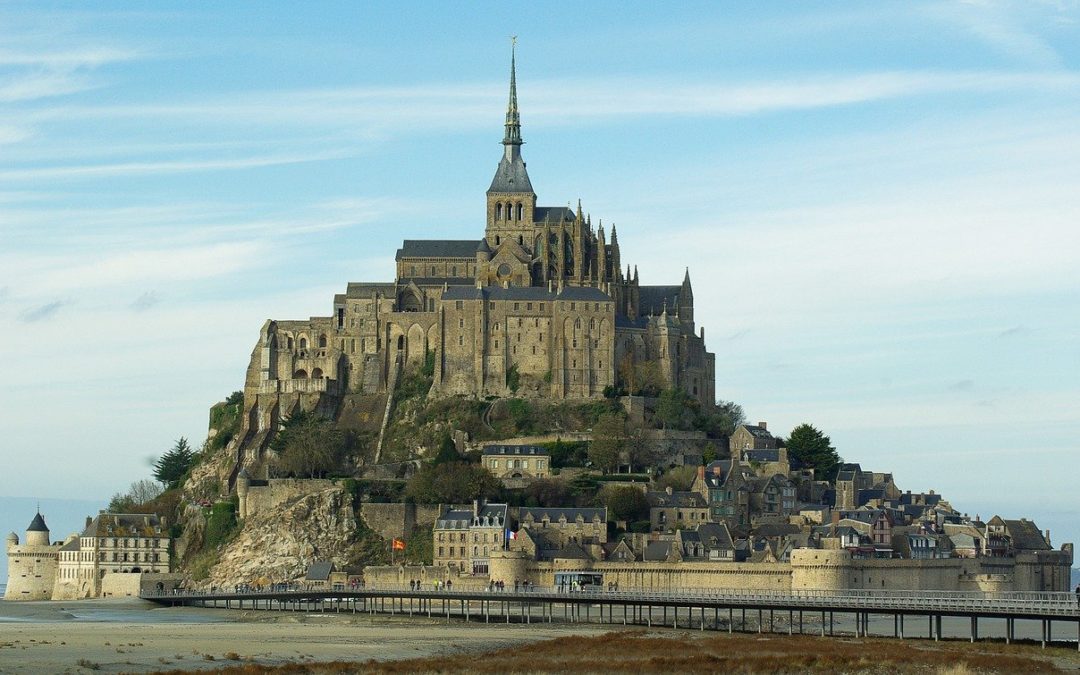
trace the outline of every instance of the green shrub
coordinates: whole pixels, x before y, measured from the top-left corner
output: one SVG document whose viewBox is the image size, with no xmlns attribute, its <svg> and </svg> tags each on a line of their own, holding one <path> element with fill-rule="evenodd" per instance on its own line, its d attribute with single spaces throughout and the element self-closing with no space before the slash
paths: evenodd
<svg viewBox="0 0 1080 675">
<path fill-rule="evenodd" d="M 235 532 L 237 524 L 235 512 L 237 508 L 233 502 L 218 502 L 211 507 L 204 537 L 204 544 L 207 549 L 215 549 L 229 540 Z"/>
</svg>

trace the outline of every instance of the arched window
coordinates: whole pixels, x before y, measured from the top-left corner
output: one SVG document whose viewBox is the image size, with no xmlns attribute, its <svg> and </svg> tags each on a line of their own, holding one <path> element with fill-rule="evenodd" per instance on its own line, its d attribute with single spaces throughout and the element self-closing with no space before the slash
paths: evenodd
<svg viewBox="0 0 1080 675">
<path fill-rule="evenodd" d="M 313 368 L 311 375 L 312 379 L 319 379 L 323 378 L 323 371 L 319 368 Z"/>
<path fill-rule="evenodd" d="M 303 350 L 307 349 L 307 341 L 306 337 L 301 337 L 299 340 L 299 347 L 302 351 Z"/>
<path fill-rule="evenodd" d="M 403 350 L 405 346 L 405 338 L 403 335 L 399 336 L 398 335 L 397 345 L 397 349 L 399 350 Z"/>
<path fill-rule="evenodd" d="M 501 220 L 503 215 L 502 210 L 503 212 L 503 206 L 501 203 L 497 203 L 495 209 L 495 220 Z"/>
<path fill-rule="evenodd" d="M 523 235 L 519 235 L 518 240 L 519 245 L 524 245 L 524 240 Z"/>
<path fill-rule="evenodd" d="M 495 242 L 497 246 L 501 243 L 501 237 L 497 235 L 495 238 Z"/>
<path fill-rule="evenodd" d="M 517 220 L 520 221 L 523 219 L 523 205 L 519 203 L 518 205 L 517 203 Z"/>
<path fill-rule="evenodd" d="M 307 379 L 308 375 L 305 369 L 299 369 L 294 372 L 293 379 Z"/>
<path fill-rule="evenodd" d="M 327 346 L 327 339 L 326 335 L 320 335 L 319 342 L 319 347 L 322 348 L 326 348 Z"/>
</svg>

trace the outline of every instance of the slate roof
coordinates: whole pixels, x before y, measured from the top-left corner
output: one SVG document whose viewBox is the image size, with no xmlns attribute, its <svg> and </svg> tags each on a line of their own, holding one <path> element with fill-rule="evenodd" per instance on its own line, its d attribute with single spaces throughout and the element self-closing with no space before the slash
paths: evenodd
<svg viewBox="0 0 1080 675">
<path fill-rule="evenodd" d="M 396 288 L 394 283 L 386 282 L 348 282 L 346 290 L 346 297 L 355 299 L 358 298 L 364 298 L 369 299 L 374 297 L 376 293 L 388 294 L 392 294 L 396 293 Z"/>
<path fill-rule="evenodd" d="M 526 164 L 519 154 L 515 154 L 511 160 L 504 156 L 500 161 L 488 192 L 513 193 L 534 193 L 526 168 Z"/>
<path fill-rule="evenodd" d="M 757 438 L 770 439 L 774 438 L 768 430 L 757 425 L 743 424 L 745 425 L 740 425 L 749 433 Z"/>
<path fill-rule="evenodd" d="M 440 529 L 467 529 L 472 525 L 474 517 L 472 509 L 449 509 L 436 520 L 435 528 Z M 507 504 L 487 504 L 480 508 L 476 517 L 481 520 L 481 526 L 493 527 L 496 519 L 505 527 L 507 523 Z M 483 524 L 483 519 L 488 519 L 489 524 Z"/>
<path fill-rule="evenodd" d="M 679 293 L 681 289 L 681 285 L 671 286 L 639 286 L 639 315 L 660 315 L 664 309 L 665 303 L 668 312 L 672 314 L 676 310 Z"/>
<path fill-rule="evenodd" d="M 404 240 L 402 247 L 397 250 L 395 261 L 404 258 L 465 258 L 474 259 L 482 240 Z"/>
<path fill-rule="evenodd" d="M 665 491 L 650 491 L 645 494 L 650 507 L 657 507 L 666 508 L 670 507 L 693 508 L 706 508 L 707 505 L 704 498 L 700 493 L 691 491 L 673 491 L 670 495 Z"/>
<path fill-rule="evenodd" d="M 574 213 L 569 207 L 544 207 L 538 206 L 534 208 L 534 223 L 555 223 L 572 221 L 576 218 Z"/>
<path fill-rule="evenodd" d="M 586 523 L 598 518 L 600 522 L 607 522 L 607 507 L 593 508 L 567 508 L 523 507 L 519 510 L 519 521 L 523 521 L 530 516 L 534 522 L 540 522 L 546 517 L 552 522 L 557 522 L 564 516 L 568 522 L 575 522 L 579 514 Z"/>
<path fill-rule="evenodd" d="M 742 456 L 745 461 L 756 462 L 779 462 L 780 456 L 778 449 L 746 449 L 742 451 Z"/>
<path fill-rule="evenodd" d="M 570 542 L 552 556 L 554 558 L 570 560 L 591 560 L 591 556 L 582 548 L 574 542 Z"/>
<path fill-rule="evenodd" d="M 79 551 L 81 550 L 81 540 L 79 537 L 75 537 L 70 541 L 61 546 L 59 550 L 64 552 Z"/>
<path fill-rule="evenodd" d="M 328 581 L 332 572 L 334 571 L 334 566 L 332 562 L 316 562 L 309 566 L 305 580 L 314 581 Z"/>
<path fill-rule="evenodd" d="M 49 532 L 49 528 L 47 526 L 43 517 L 40 513 L 37 513 L 30 524 L 27 528 L 27 531 L 40 532 Z"/>
<path fill-rule="evenodd" d="M 472 286 L 450 287 L 442 296 L 442 300 L 511 300 L 562 301 L 613 302 L 612 298 L 598 289 L 590 287 L 567 286 L 560 292 L 550 291 L 545 287 L 524 287 L 514 286 L 507 288 L 499 286 L 489 286 L 479 289 Z"/>
<path fill-rule="evenodd" d="M 1007 532 L 1012 542 L 1013 549 L 1021 550 L 1052 550 L 1050 546 L 1034 522 L 1024 519 L 1019 520 L 1004 520 Z"/>
<path fill-rule="evenodd" d="M 665 561 L 670 554 L 673 542 L 669 540 L 667 541 L 651 541 L 646 544 L 643 554 L 643 561 Z"/>
<path fill-rule="evenodd" d="M 153 514 L 121 514 L 99 513 L 83 531 L 82 536 L 91 537 L 110 536 L 159 537 L 164 536 L 158 516 Z"/>
<path fill-rule="evenodd" d="M 698 525 L 697 534 L 699 538 L 708 550 L 732 550 L 734 546 L 730 533 L 726 526 L 722 524 L 712 523 Z"/>
<path fill-rule="evenodd" d="M 549 452 L 546 448 L 536 445 L 502 445 L 495 444 L 483 446 L 482 454 L 486 456 L 491 455 L 513 455 L 548 456 Z"/>
</svg>

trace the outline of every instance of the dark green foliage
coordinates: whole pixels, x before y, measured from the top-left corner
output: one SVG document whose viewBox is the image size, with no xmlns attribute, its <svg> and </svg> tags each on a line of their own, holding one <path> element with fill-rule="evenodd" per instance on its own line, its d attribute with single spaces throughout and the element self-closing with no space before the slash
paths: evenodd
<svg viewBox="0 0 1080 675">
<path fill-rule="evenodd" d="M 425 352 L 425 358 L 423 366 L 421 368 L 421 375 L 425 378 L 433 378 L 435 366 L 435 353 L 432 349 Z"/>
<path fill-rule="evenodd" d="M 625 520 L 630 521 L 647 519 L 649 515 L 649 504 L 642 490 L 627 486 L 609 486 L 602 491 L 600 497 L 604 504 L 608 509 L 609 520 Z"/>
<path fill-rule="evenodd" d="M 627 433 L 625 419 L 620 415 L 613 413 L 606 413 L 600 417 L 593 428 L 593 439 L 589 446 L 588 457 L 593 466 L 607 472 L 615 471 L 621 462 L 622 454 L 627 444 Z"/>
<path fill-rule="evenodd" d="M 116 493 L 111 498 L 107 507 L 108 512 L 113 513 L 131 513 L 136 505 L 135 501 L 129 494 L 123 493 Z"/>
<path fill-rule="evenodd" d="M 572 495 L 578 498 L 587 498 L 592 499 L 596 494 L 598 486 L 598 476 L 590 474 L 583 474 L 571 480 L 568 486 Z"/>
<path fill-rule="evenodd" d="M 161 456 L 154 465 L 153 477 L 163 484 L 169 489 L 177 487 L 194 462 L 195 454 L 185 438 L 181 437 L 176 442 L 174 447 Z"/>
<path fill-rule="evenodd" d="M 568 503 L 570 498 L 570 490 L 568 485 L 563 481 L 551 479 L 535 479 L 525 489 L 525 503 L 530 506 L 551 507 L 560 507 Z"/>
<path fill-rule="evenodd" d="M 705 431 L 711 438 L 725 438 L 731 435 L 737 426 L 745 422 L 745 415 L 740 405 L 730 401 L 718 401 L 710 411 L 699 406 L 699 411 L 694 421 L 694 428 L 701 431 Z"/>
<path fill-rule="evenodd" d="M 403 501 L 406 482 L 399 480 L 377 480 L 348 478 L 343 481 L 342 486 L 353 498 L 354 506 L 357 510 L 362 502 L 381 503 L 394 503 Z"/>
<path fill-rule="evenodd" d="M 406 497 L 414 502 L 431 504 L 442 503 L 465 503 L 477 499 L 492 499 L 501 492 L 501 482 L 486 469 L 478 465 L 458 461 L 439 464 L 427 464 L 409 480 L 406 486 Z"/>
<path fill-rule="evenodd" d="M 433 383 L 433 376 L 425 374 L 426 362 L 423 367 L 409 370 L 401 374 L 396 388 L 394 392 L 394 405 L 398 406 L 404 401 L 412 399 L 425 399 Z M 432 373 L 434 365 L 434 360 L 432 354 Z"/>
<path fill-rule="evenodd" d="M 813 467 L 815 471 L 815 479 L 833 481 L 842 461 L 835 448 L 831 446 L 831 439 L 811 425 L 804 423 L 794 428 L 786 442 L 789 458 L 799 461 L 806 466 Z"/>
<path fill-rule="evenodd" d="M 506 374 L 506 383 L 511 392 L 516 394 L 520 386 L 520 375 L 516 364 L 513 364 L 508 370 Z"/>
<path fill-rule="evenodd" d="M 648 474 L 620 473 L 621 474 L 598 475 L 592 474 L 591 478 L 598 483 L 620 482 L 647 483 L 651 482 L 651 478 Z"/>
<path fill-rule="evenodd" d="M 549 452 L 552 468 L 577 467 L 584 467 L 587 460 L 589 443 L 585 441 L 567 442 L 557 440 L 553 442 L 543 444 L 544 448 Z"/>
<path fill-rule="evenodd" d="M 235 515 L 235 505 L 231 502 L 218 502 L 213 505 L 207 518 L 207 523 L 204 538 L 204 548 L 216 548 L 229 540 L 236 529 L 237 521 Z"/>
<path fill-rule="evenodd" d="M 417 526 L 405 537 L 406 547 L 404 554 L 405 561 L 412 564 L 420 564 L 431 565 L 433 561 L 433 532 L 431 527 L 423 527 Z"/>
<path fill-rule="evenodd" d="M 686 429 L 692 424 L 694 413 L 689 407 L 690 396 L 681 388 L 663 390 L 658 399 L 655 412 L 658 423 L 665 429 Z"/>
<path fill-rule="evenodd" d="M 358 440 L 354 433 L 337 428 L 331 419 L 303 411 L 298 411 L 283 422 L 282 427 L 271 442 L 269 447 L 275 452 L 274 469 L 280 475 L 307 478 L 323 477 L 341 468 L 345 459 L 349 454 L 358 450 Z"/>
<path fill-rule="evenodd" d="M 356 538 L 348 553 L 347 567 L 354 568 L 360 568 L 370 565 L 384 565 L 390 562 L 389 542 L 375 531 L 369 528 L 362 518 L 357 518 Z"/>
<path fill-rule="evenodd" d="M 461 462 L 463 458 L 458 451 L 455 444 L 449 435 L 445 435 L 440 443 L 438 451 L 435 457 L 433 458 L 432 463 L 437 465 L 449 462 Z"/>
<path fill-rule="evenodd" d="M 702 459 L 704 465 L 708 465 L 719 458 L 719 452 L 714 444 L 709 444 L 703 452 Z"/>
<path fill-rule="evenodd" d="M 637 533 L 649 533 L 651 530 L 651 522 L 648 520 L 642 520 L 640 521 L 635 521 L 630 524 L 630 532 Z"/>
<path fill-rule="evenodd" d="M 662 476 L 658 478 L 656 482 L 658 490 L 663 490 L 669 487 L 676 491 L 685 491 L 689 490 L 695 479 L 697 474 L 697 467 L 693 466 L 679 466 L 671 469 Z"/>
<path fill-rule="evenodd" d="M 209 440 L 208 445 L 211 450 L 219 450 L 227 446 L 229 442 L 233 440 L 241 427 L 243 411 L 243 392 L 235 391 L 224 402 L 214 405 L 210 411 L 210 427 L 218 432 Z"/>
</svg>

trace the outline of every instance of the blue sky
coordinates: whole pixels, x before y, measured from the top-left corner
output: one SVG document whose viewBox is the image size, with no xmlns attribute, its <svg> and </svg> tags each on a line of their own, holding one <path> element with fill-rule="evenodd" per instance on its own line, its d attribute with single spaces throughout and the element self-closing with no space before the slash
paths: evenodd
<svg viewBox="0 0 1080 675">
<path fill-rule="evenodd" d="M 148 464 L 179 436 L 203 439 L 209 405 L 238 388 L 263 320 L 329 314 L 332 296 L 352 280 L 389 280 L 401 238 L 478 238 L 483 228 L 484 193 L 500 156 L 510 34 L 516 34 L 525 156 L 542 205 L 582 202 L 594 219 L 617 224 L 624 260 L 639 264 L 642 283 L 677 283 L 690 266 L 700 323 L 717 358 L 717 392 L 782 434 L 806 421 L 829 433 L 843 456 L 877 470 L 892 470 L 902 489 L 938 489 L 964 512 L 1032 517 L 1060 542 L 1080 541 L 1077 446 L 1080 435 L 1080 232 L 1080 7 L 1075 3 L 532 3 L 372 5 L 357 3 L 8 3 L 0 5 L 0 318 L 8 384 L 0 390 L 0 497 L 101 499 L 148 475 Z M 32 514 L 4 513 L 4 528 L 22 531 Z"/>
</svg>

